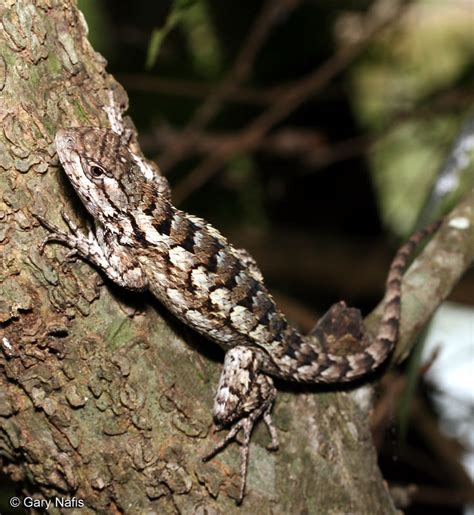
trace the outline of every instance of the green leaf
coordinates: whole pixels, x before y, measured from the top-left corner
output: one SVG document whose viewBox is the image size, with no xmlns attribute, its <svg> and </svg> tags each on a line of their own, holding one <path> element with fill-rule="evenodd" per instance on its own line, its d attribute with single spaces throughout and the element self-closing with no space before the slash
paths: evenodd
<svg viewBox="0 0 474 515">
<path fill-rule="evenodd" d="M 190 8 L 195 4 L 197 0 L 175 0 L 163 27 L 159 28 L 155 28 L 152 32 L 148 46 L 145 66 L 147 70 L 150 70 L 155 64 L 162 44 L 166 37 L 181 20 L 189 8 Z"/>
</svg>

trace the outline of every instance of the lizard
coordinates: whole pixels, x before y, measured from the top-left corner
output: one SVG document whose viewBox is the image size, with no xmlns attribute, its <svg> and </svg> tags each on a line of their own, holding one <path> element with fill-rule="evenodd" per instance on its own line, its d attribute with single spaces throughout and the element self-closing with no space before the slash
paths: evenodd
<svg viewBox="0 0 474 515">
<path fill-rule="evenodd" d="M 440 222 L 434 223 L 411 236 L 395 255 L 387 277 L 384 308 L 377 334 L 372 337 L 366 330 L 359 310 L 347 307 L 343 301 L 334 304 L 307 335 L 303 335 L 287 321 L 264 284 L 262 274 L 253 258 L 245 250 L 233 247 L 218 230 L 202 219 L 179 210 L 172 203 L 167 179 L 129 148 L 114 130 L 91 127 L 60 129 L 55 136 L 55 146 L 64 171 L 94 222 L 86 236 L 65 213 L 61 213 L 70 231 L 66 233 L 36 213 L 37 220 L 50 232 L 41 244 L 41 252 L 47 243 L 56 241 L 70 248 L 68 258 L 80 257 L 96 267 L 115 283 L 129 290 L 140 291 L 149 290 L 174 316 L 224 349 L 225 359 L 214 402 L 213 417 L 217 427 L 229 427 L 228 433 L 202 460 L 207 461 L 217 454 L 242 430 L 243 435 L 240 451 L 240 487 L 238 503 L 242 502 L 245 493 L 251 433 L 257 421 L 262 418 L 272 439 L 268 449 L 278 449 L 278 436 L 270 415 L 277 393 L 272 378 L 308 384 L 352 382 L 375 370 L 388 359 L 398 339 L 402 277 L 412 254 L 420 242 L 439 227 Z M 349 352 L 341 353 L 333 350 L 341 343 L 349 344 Z"/>
</svg>

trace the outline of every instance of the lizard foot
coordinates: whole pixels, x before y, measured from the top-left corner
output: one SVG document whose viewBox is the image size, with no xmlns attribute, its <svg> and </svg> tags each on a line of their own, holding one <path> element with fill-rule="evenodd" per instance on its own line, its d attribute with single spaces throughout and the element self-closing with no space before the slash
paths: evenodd
<svg viewBox="0 0 474 515">
<path fill-rule="evenodd" d="M 46 245 L 51 242 L 59 242 L 71 247 L 71 236 L 64 232 L 59 228 L 52 224 L 40 215 L 35 213 L 33 215 L 44 228 L 50 232 L 42 241 L 39 247 L 40 254 L 43 254 Z"/>
<path fill-rule="evenodd" d="M 228 433 L 202 460 L 208 461 L 223 449 L 242 429 L 243 435 L 240 452 L 240 474 L 241 482 L 237 503 L 241 504 L 245 491 L 249 457 L 250 440 L 253 429 L 261 416 L 271 436 L 271 442 L 267 449 L 272 450 L 278 449 L 278 440 L 276 431 L 271 418 L 271 410 L 277 393 L 271 378 L 260 371 L 262 356 L 258 350 L 242 346 L 237 346 L 227 352 L 214 405 L 214 418 L 218 425 L 218 430 L 222 426 L 231 426 Z"/>
<path fill-rule="evenodd" d="M 240 419 L 230 428 L 228 434 L 206 455 L 202 459 L 205 463 L 218 454 L 222 449 L 226 447 L 228 443 L 235 439 L 241 429 L 243 433 L 243 439 L 241 443 L 240 456 L 240 482 L 239 496 L 237 500 L 237 504 L 241 504 L 243 500 L 245 492 L 250 448 L 250 440 L 253 429 L 257 422 L 263 411 L 263 420 L 268 429 L 272 441 L 266 448 L 273 451 L 278 449 L 279 444 L 275 426 L 273 424 L 270 413 L 272 406 L 271 403 L 269 406 L 265 405 L 254 411 L 246 417 Z"/>
</svg>

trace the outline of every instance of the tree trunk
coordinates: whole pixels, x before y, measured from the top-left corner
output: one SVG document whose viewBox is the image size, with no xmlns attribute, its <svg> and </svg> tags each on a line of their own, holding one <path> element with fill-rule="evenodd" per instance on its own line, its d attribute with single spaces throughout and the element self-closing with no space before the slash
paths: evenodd
<svg viewBox="0 0 474 515">
<path fill-rule="evenodd" d="M 239 484 L 239 448 L 234 443 L 207 464 L 201 461 L 218 437 L 212 434 L 212 403 L 221 367 L 222 354 L 215 346 L 177 323 L 150 295 L 129 294 L 106 281 L 86 263 L 66 261 L 66 248 L 49 244 L 42 256 L 38 249 L 45 232 L 31 215 L 38 212 L 59 226 L 61 209 L 81 224 L 88 217 L 60 168 L 52 142 L 57 129 L 73 126 L 107 126 L 108 91 L 125 110 L 127 100 L 124 91 L 105 70 L 105 61 L 87 43 L 85 21 L 72 0 L 4 0 L 0 9 L 0 90 L 1 94 L 0 175 L 0 457 L 3 471 L 22 485 L 22 497 L 35 494 L 37 500 L 68 501 L 70 506 L 86 505 L 76 513 L 256 513 L 396 513 L 379 471 L 368 426 L 367 405 L 349 391 L 336 393 L 312 389 L 296 389 L 282 383 L 274 414 L 281 444 L 279 452 L 271 453 L 264 448 L 270 439 L 260 424 L 253 436 L 246 496 L 242 508 L 235 505 Z M 453 237 L 462 242 L 463 232 L 446 227 L 439 238 L 425 250 L 422 264 L 410 275 L 437 287 L 435 300 L 431 295 L 423 313 L 417 312 L 415 330 L 419 330 L 460 275 L 474 253 L 472 238 L 469 247 L 459 247 L 460 258 L 454 263 L 447 258 Z M 436 262 L 436 274 L 450 272 L 449 284 L 429 278 L 438 246 L 446 250 Z M 473 196 L 457 208 L 474 224 Z M 404 342 L 414 335 L 405 329 Z M 52 513 L 63 512 L 57 504 Z"/>
</svg>

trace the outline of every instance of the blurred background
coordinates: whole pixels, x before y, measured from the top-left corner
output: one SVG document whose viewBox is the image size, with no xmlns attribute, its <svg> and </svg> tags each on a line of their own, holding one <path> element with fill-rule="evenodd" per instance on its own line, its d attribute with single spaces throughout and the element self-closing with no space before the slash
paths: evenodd
<svg viewBox="0 0 474 515">
<path fill-rule="evenodd" d="M 474 0 L 238 0 L 182 0 L 151 2 L 144 0 L 78 0 L 89 27 L 91 44 L 108 60 L 108 69 L 129 93 L 130 113 L 138 130 L 141 146 L 147 157 L 156 161 L 171 183 L 175 203 L 183 209 L 208 219 L 237 245 L 248 249 L 258 262 L 279 305 L 293 323 L 307 331 L 332 303 L 342 299 L 368 313 L 383 296 L 385 278 L 392 255 L 402 240 L 416 228 L 448 211 L 474 183 Z M 474 381 L 474 274 L 472 268 L 455 288 L 406 364 L 382 378 L 371 423 L 382 470 L 398 505 L 406 514 L 474 514 Z M 0 512 L 8 513 L 8 507 L 0 502 Z"/>
</svg>

